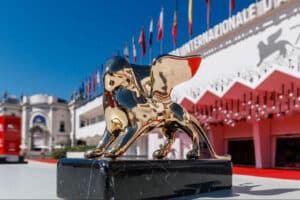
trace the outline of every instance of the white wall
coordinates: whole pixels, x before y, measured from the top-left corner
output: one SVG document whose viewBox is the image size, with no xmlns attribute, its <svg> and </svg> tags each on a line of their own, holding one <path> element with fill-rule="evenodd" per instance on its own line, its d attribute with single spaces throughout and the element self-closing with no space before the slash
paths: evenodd
<svg viewBox="0 0 300 200">
<path fill-rule="evenodd" d="M 102 107 L 102 103 L 103 99 L 102 96 L 100 96 L 91 101 L 81 106 L 76 109 L 76 115 L 80 115 L 86 113 L 86 112 L 95 108 L 99 108 L 99 112 L 103 111 Z"/>
<path fill-rule="evenodd" d="M 1 105 L 0 106 L 0 115 L 4 115 L 9 116 L 14 115 L 20 117 L 21 117 L 22 113 L 21 112 L 21 107 L 18 105 L 13 105 L 3 104 Z"/>
<path fill-rule="evenodd" d="M 52 136 L 53 136 L 59 140 L 63 139 L 64 138 L 69 138 L 70 130 L 71 132 L 71 119 L 69 110 L 64 106 L 59 106 L 55 109 L 54 113 L 54 117 L 52 120 L 53 125 Z M 63 122 L 64 122 L 65 126 L 65 130 L 64 132 L 60 132 L 60 123 Z"/>
<path fill-rule="evenodd" d="M 79 128 L 77 128 L 76 133 L 76 139 L 78 139 L 88 137 L 92 137 L 96 135 L 102 135 L 106 125 L 104 121 L 103 121 L 85 127 Z"/>
<path fill-rule="evenodd" d="M 75 134 L 76 139 L 79 139 L 87 137 L 92 137 L 96 135 L 102 135 L 104 131 L 105 127 L 105 123 L 104 121 L 93 123 L 95 124 L 90 124 L 84 127 L 80 127 L 80 121 L 83 117 L 89 119 L 96 117 L 99 115 L 103 115 L 103 111 L 102 96 L 100 96 L 89 102 L 75 109 L 75 130 L 76 136 Z"/>
</svg>

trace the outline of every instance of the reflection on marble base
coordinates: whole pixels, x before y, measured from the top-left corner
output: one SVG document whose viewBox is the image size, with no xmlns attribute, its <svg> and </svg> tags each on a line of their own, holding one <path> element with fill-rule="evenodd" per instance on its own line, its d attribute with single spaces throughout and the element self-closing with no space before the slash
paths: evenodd
<svg viewBox="0 0 300 200">
<path fill-rule="evenodd" d="M 98 160 L 76 159 L 60 159 L 57 165 L 57 196 L 61 198 L 68 199 L 149 199 L 158 198 L 162 199 L 183 196 L 193 195 L 217 190 L 230 189 L 232 186 L 232 165 L 230 161 L 226 161 L 210 159 L 192 160 L 124 160 L 120 159 L 114 160 L 106 159 Z"/>
</svg>

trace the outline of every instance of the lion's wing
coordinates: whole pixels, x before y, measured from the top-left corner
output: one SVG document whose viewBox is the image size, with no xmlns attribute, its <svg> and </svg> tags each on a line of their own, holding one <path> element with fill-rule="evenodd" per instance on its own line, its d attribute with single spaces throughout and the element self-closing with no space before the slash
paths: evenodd
<svg viewBox="0 0 300 200">
<path fill-rule="evenodd" d="M 156 97 L 163 99 L 170 98 L 171 91 L 175 86 L 192 78 L 196 73 L 200 65 L 201 61 L 201 56 L 195 56 L 179 57 L 170 55 L 166 55 L 160 57 L 155 61 L 151 67 L 151 71 L 150 75 L 151 79 L 151 96 Z"/>
<path fill-rule="evenodd" d="M 269 36 L 267 40 L 268 40 L 268 44 L 272 44 L 276 42 L 274 41 L 279 38 L 282 33 L 282 29 L 279 29 L 278 31 L 273 34 Z"/>
</svg>

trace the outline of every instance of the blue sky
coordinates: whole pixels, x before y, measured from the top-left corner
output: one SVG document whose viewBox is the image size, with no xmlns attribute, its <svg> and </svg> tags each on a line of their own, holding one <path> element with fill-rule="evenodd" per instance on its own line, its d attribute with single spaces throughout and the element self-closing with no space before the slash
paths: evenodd
<svg viewBox="0 0 300 200">
<path fill-rule="evenodd" d="M 148 39 L 148 33 L 150 18 L 154 17 L 154 29 L 153 56 L 159 55 L 160 44 L 156 41 L 157 29 L 157 22 L 161 6 L 164 5 L 164 54 L 173 50 L 171 31 L 173 20 L 173 12 L 175 5 L 175 0 L 154 0 L 150 1 L 132 0 L 113 0 L 107 1 L 99 0 L 0 0 L 0 94 L 6 91 L 11 95 L 29 95 L 41 93 L 57 96 L 68 100 L 72 91 L 78 89 L 81 82 L 91 75 L 110 57 L 118 52 L 122 53 L 126 42 L 129 46 L 129 52 L 132 53 L 131 46 L 131 37 L 135 37 L 138 56 L 138 63 L 148 64 L 149 60 L 148 55 L 142 59 L 140 55 L 141 50 L 137 42 L 141 28 L 145 28 L 146 39 Z M 193 37 L 206 30 L 206 5 L 204 0 L 193 0 Z M 188 31 L 187 12 L 188 0 L 178 0 L 178 47 L 189 40 Z M 217 24 L 228 17 L 228 0 L 212 0 L 211 25 Z M 234 13 L 241 10 L 256 0 L 236 0 L 236 8 Z"/>
</svg>

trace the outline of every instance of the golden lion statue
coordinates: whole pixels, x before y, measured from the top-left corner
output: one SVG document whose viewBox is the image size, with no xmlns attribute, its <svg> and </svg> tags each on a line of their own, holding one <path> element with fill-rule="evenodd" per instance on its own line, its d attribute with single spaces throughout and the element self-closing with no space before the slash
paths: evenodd
<svg viewBox="0 0 300 200">
<path fill-rule="evenodd" d="M 141 66 L 130 64 L 123 57 L 114 57 L 108 61 L 105 67 L 103 79 L 104 83 L 103 102 L 106 128 L 102 137 L 98 145 L 95 149 L 86 152 L 85 158 L 94 158 L 103 156 L 113 158 L 123 155 L 141 134 L 146 133 L 156 128 L 160 128 L 161 132 L 167 139 L 162 149 L 156 150 L 153 154 L 154 158 L 161 159 L 165 157 L 170 150 L 175 137 L 176 130 L 180 129 L 190 137 L 192 142 L 192 150 L 186 154 L 188 159 L 196 159 L 200 157 L 200 137 L 205 142 L 213 158 L 230 159 L 229 157 L 222 157 L 217 155 L 213 149 L 203 129 L 199 126 L 198 121 L 179 104 L 172 102 L 170 95 L 173 88 L 177 85 L 193 77 L 201 63 L 201 57 L 197 56 L 183 57 L 178 57 L 169 55 L 165 55 L 157 58 L 153 63 L 151 67 L 147 66 Z"/>
</svg>

